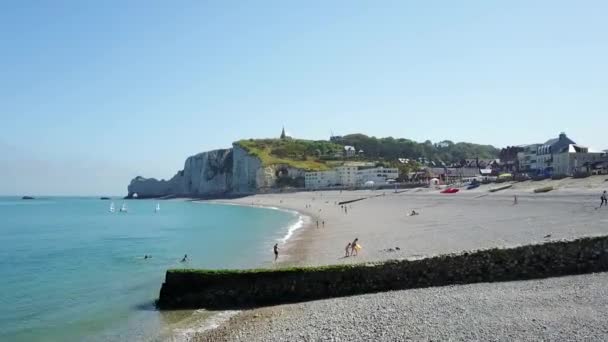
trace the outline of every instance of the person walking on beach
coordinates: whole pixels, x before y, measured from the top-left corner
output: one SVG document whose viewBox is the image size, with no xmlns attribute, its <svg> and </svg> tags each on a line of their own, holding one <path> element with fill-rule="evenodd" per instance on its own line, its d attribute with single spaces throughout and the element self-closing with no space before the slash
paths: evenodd
<svg viewBox="0 0 608 342">
<path fill-rule="evenodd" d="M 345 249 L 345 257 L 349 257 L 350 254 L 351 244 L 349 241 Z"/>
<path fill-rule="evenodd" d="M 319 222 L 317 219 L 316 223 L 316 227 L 319 228 Z"/>
<path fill-rule="evenodd" d="M 351 256 L 357 256 L 358 254 L 358 250 L 360 247 L 358 245 L 358 238 L 354 238 L 356 239 L 351 243 Z"/>
<path fill-rule="evenodd" d="M 608 208 L 608 196 L 607 191 L 603 191 L 601 198 L 601 201 L 600 208 L 604 205 L 606 205 Z"/>
<path fill-rule="evenodd" d="M 514 195 L 514 200 L 513 205 L 517 205 L 518 204 L 518 200 L 517 195 Z"/>
<path fill-rule="evenodd" d="M 275 243 L 274 247 L 273 248 L 275 257 L 274 260 L 275 262 L 278 258 L 279 252 L 278 243 Z"/>
<path fill-rule="evenodd" d="M 323 219 L 322 224 L 323 229 L 325 226 L 325 222 Z"/>
</svg>

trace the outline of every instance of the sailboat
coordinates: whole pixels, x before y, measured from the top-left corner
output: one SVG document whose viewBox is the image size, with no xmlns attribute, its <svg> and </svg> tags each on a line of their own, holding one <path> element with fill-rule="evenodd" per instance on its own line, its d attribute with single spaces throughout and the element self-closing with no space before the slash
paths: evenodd
<svg viewBox="0 0 608 342">
<path fill-rule="evenodd" d="M 155 209 L 155 212 L 159 212 L 160 210 L 160 205 L 158 202 Z"/>
<path fill-rule="evenodd" d="M 109 209 L 109 212 L 114 213 L 115 211 L 115 207 L 114 202 L 112 202 Z"/>
<path fill-rule="evenodd" d="M 127 209 L 126 203 L 123 202 L 122 206 L 120 210 L 120 212 L 125 212 L 129 211 Z"/>
</svg>

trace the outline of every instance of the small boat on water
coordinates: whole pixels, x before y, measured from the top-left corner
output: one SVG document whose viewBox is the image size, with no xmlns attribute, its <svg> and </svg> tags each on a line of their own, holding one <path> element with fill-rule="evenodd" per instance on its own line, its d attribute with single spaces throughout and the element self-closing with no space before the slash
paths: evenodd
<svg viewBox="0 0 608 342">
<path fill-rule="evenodd" d="M 115 212 L 115 208 L 114 203 L 113 201 L 110 206 L 109 212 L 113 213 Z"/>
<path fill-rule="evenodd" d="M 160 205 L 158 202 L 155 209 L 155 212 L 159 212 L 160 210 Z"/>
<path fill-rule="evenodd" d="M 120 211 L 121 212 L 126 212 L 124 213 L 128 212 L 128 210 L 126 204 L 127 203 L 123 203 L 121 208 Z"/>
</svg>

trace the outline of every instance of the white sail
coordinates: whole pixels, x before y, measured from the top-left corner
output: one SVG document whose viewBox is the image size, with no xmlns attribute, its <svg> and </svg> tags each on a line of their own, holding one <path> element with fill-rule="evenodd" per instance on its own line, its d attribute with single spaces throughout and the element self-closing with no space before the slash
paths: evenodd
<svg viewBox="0 0 608 342">
<path fill-rule="evenodd" d="M 110 209 L 109 210 L 111 213 L 115 212 L 115 208 L 114 203 L 113 201 L 110 206 Z"/>
<path fill-rule="evenodd" d="M 127 208 L 126 203 L 123 203 L 121 208 L 120 211 L 123 212 L 127 212 Z"/>
<path fill-rule="evenodd" d="M 160 211 L 160 205 L 158 202 L 155 209 L 156 212 Z"/>
</svg>

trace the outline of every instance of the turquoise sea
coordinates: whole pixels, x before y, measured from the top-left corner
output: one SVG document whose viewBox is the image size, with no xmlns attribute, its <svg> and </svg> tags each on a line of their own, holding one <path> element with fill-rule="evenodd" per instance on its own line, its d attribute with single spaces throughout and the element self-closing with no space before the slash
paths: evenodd
<svg viewBox="0 0 608 342">
<path fill-rule="evenodd" d="M 234 268 L 254 267 L 271 264 L 272 246 L 300 224 L 297 213 L 269 209 L 182 201 L 129 200 L 117 199 L 106 201 L 95 198 L 65 198 L 53 197 L 28 200 L 12 197 L 0 197 L 0 341 L 131 341 L 164 339 L 196 320 L 207 317 L 199 311 L 163 312 L 156 311 L 152 303 L 157 297 L 166 269 L 179 267 Z M 118 212 L 124 202 L 128 213 Z M 116 212 L 109 211 L 111 201 L 115 204 Z M 188 254 L 189 262 L 181 263 L 184 254 Z M 156 204 L 160 202 L 160 211 L 155 212 Z"/>
</svg>

